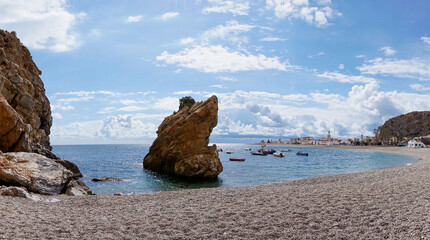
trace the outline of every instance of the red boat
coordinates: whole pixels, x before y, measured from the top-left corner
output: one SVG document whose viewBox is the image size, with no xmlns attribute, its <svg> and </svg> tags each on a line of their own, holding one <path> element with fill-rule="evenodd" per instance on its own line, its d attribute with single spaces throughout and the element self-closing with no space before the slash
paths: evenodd
<svg viewBox="0 0 430 240">
<path fill-rule="evenodd" d="M 232 161 L 245 161 L 245 158 L 229 158 L 231 162 Z"/>
</svg>

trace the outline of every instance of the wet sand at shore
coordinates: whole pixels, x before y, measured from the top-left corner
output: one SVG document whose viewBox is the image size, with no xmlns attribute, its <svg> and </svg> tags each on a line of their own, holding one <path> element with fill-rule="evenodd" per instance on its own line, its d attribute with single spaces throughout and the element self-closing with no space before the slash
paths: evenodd
<svg viewBox="0 0 430 240">
<path fill-rule="evenodd" d="M 339 147 L 339 148 L 402 154 L 416 157 L 420 160 L 414 164 L 395 168 L 356 173 L 319 177 L 268 185 L 247 187 L 199 189 L 124 196 L 98 195 L 81 197 L 52 196 L 60 202 L 37 202 L 27 199 L 0 196 L 0 238 L 9 239 L 430 239 L 430 149 L 419 149 L 376 147 Z"/>
</svg>

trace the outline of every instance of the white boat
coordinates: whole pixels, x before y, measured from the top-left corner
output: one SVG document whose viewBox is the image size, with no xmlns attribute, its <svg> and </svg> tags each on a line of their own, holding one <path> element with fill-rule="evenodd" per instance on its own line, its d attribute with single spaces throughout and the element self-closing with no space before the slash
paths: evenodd
<svg viewBox="0 0 430 240">
<path fill-rule="evenodd" d="M 231 151 L 226 151 L 226 154 L 233 154 L 235 152 Z"/>
<path fill-rule="evenodd" d="M 272 154 L 276 157 L 285 157 L 285 155 L 279 151 L 276 151 L 276 152 Z"/>
<path fill-rule="evenodd" d="M 412 140 L 408 142 L 408 148 L 425 148 L 426 146 L 425 144 L 419 141 L 416 140 Z"/>
<path fill-rule="evenodd" d="M 282 149 L 281 152 L 291 152 L 291 150 L 289 149 Z"/>
</svg>

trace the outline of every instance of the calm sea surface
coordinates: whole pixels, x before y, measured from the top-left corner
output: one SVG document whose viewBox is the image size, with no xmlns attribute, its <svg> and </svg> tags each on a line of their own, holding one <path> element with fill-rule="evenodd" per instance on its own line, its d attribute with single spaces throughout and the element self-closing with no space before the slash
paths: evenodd
<svg viewBox="0 0 430 240">
<path fill-rule="evenodd" d="M 262 156 L 253 156 L 245 148 L 257 150 L 260 146 L 237 144 L 217 144 L 218 148 L 222 148 L 224 152 L 218 153 L 224 168 L 217 181 L 209 181 L 197 183 L 176 179 L 165 175 L 144 170 L 142 162 L 149 149 L 149 145 L 59 145 L 53 146 L 53 152 L 62 159 L 70 160 L 77 164 L 84 176 L 82 180 L 97 194 L 112 194 L 117 192 L 126 193 L 136 193 L 166 191 L 191 188 L 214 187 L 230 187 L 260 185 L 312 177 L 364 171 L 400 166 L 418 161 L 414 158 L 400 155 L 380 153 L 334 149 L 309 148 L 289 146 L 274 146 L 275 150 L 291 149 L 291 152 L 286 152 L 286 158 L 277 158 L 272 155 Z M 92 182 L 91 179 L 103 176 L 121 178 L 123 182 Z M 237 162 L 229 161 L 229 157 L 246 158 L 246 162 Z M 310 153 L 308 157 L 294 154 L 299 150 Z M 233 154 L 225 154 L 226 150 L 235 152 Z"/>
</svg>

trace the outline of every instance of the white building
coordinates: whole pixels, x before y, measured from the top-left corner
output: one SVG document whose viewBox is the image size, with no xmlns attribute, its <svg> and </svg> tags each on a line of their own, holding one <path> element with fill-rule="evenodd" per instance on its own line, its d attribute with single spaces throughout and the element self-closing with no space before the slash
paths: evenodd
<svg viewBox="0 0 430 240">
<path fill-rule="evenodd" d="M 426 147 L 425 144 L 419 141 L 414 140 L 410 140 L 408 143 L 408 147 L 411 148 L 424 148 Z"/>
</svg>

